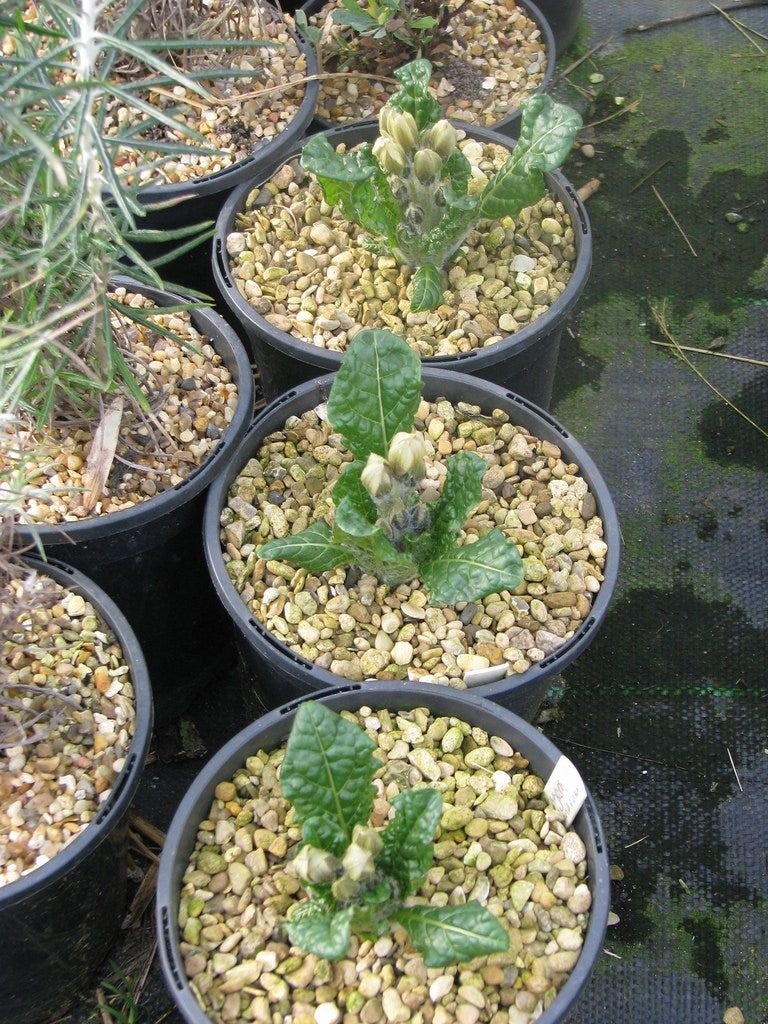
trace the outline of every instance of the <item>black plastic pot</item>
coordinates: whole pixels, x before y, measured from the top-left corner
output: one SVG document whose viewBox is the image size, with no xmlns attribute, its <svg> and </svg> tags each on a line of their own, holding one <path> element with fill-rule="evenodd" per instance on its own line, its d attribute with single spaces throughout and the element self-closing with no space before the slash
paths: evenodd
<svg viewBox="0 0 768 1024">
<path fill-rule="evenodd" d="M 450 357 L 428 357 L 423 360 L 424 367 L 461 372 L 482 378 L 514 391 L 545 409 L 550 403 L 558 357 L 561 333 L 567 316 L 578 300 L 586 284 L 592 262 L 592 235 L 585 207 L 570 183 L 559 172 L 546 175 L 548 188 L 563 204 L 573 224 L 577 257 L 573 275 L 564 293 L 546 313 L 514 334 L 493 345 Z M 258 367 L 266 399 L 270 401 L 294 385 L 340 368 L 342 354 L 317 347 L 278 329 L 257 312 L 241 294 L 231 273 L 226 248 L 227 237 L 234 229 L 235 218 L 242 209 L 251 190 L 271 176 L 267 174 L 243 185 L 229 197 L 219 216 L 214 237 L 213 268 L 217 288 L 236 317 L 251 346 L 253 358 Z M 328 137 L 333 146 L 343 142 L 349 147 L 373 139 L 379 130 L 376 121 L 367 121 L 333 130 Z M 457 123 L 473 139 L 510 146 L 510 140 L 493 132 Z M 302 148 L 298 145 L 286 159 L 294 158 Z"/>
<path fill-rule="evenodd" d="M 232 629 L 216 598 L 200 551 L 200 531 L 206 488 L 220 472 L 227 454 L 243 437 L 253 414 L 254 392 L 253 378 L 247 355 L 235 332 L 214 312 L 202 309 L 190 313 L 195 328 L 207 337 L 228 368 L 239 388 L 239 400 L 235 415 L 212 455 L 180 484 L 133 507 L 102 516 L 56 526 L 21 527 L 18 534 L 31 546 L 37 534 L 48 556 L 58 557 L 86 573 L 122 608 L 136 632 L 149 665 L 154 691 L 157 720 L 162 723 L 182 713 L 200 686 L 219 672 L 226 661 L 226 648 Z M 173 295 L 119 278 L 114 283 L 136 289 L 162 307 L 182 301 Z"/>
<path fill-rule="evenodd" d="M 516 0 L 517 4 L 536 22 L 546 47 L 547 63 L 544 77 L 540 86 L 535 92 L 547 92 L 554 74 L 556 59 L 556 40 L 548 21 L 541 9 L 544 5 L 540 0 L 535 4 L 529 0 Z M 515 138 L 519 137 L 521 116 L 519 109 L 491 125 L 491 130 Z M 324 7 L 328 0 L 307 0 L 301 7 L 308 19 Z M 312 124 L 312 130 L 326 131 L 335 127 L 333 123 L 315 114 Z M 468 128 L 467 122 L 456 122 L 463 125 Z"/>
<path fill-rule="evenodd" d="M 179 183 L 148 186 L 139 192 L 140 201 L 148 206 L 174 201 L 174 205 L 148 211 L 139 224 L 140 229 L 169 229 L 188 226 L 216 218 L 225 199 L 234 188 L 254 176 L 275 168 L 279 165 L 298 140 L 302 138 L 315 113 L 319 83 L 314 80 L 306 83 L 304 96 L 295 117 L 274 139 L 259 144 L 250 156 L 216 173 Z M 301 34 L 293 32 L 293 37 L 307 60 L 307 76 L 317 75 L 317 62 L 314 50 Z"/>
<path fill-rule="evenodd" d="M 557 55 L 561 54 L 573 40 L 577 30 L 582 11 L 582 0 L 537 0 L 538 7 L 549 25 L 554 36 L 556 45 Z"/>
<path fill-rule="evenodd" d="M 215 755 L 191 786 L 173 819 L 162 853 L 157 884 L 156 925 L 163 971 L 168 988 L 186 1024 L 209 1024 L 210 1019 L 201 1009 L 187 981 L 179 948 L 178 909 L 183 876 L 195 843 L 199 823 L 208 815 L 217 783 L 228 779 L 259 749 L 272 750 L 286 739 L 301 700 L 280 707 L 243 730 Z M 436 716 L 455 716 L 503 738 L 530 761 L 532 769 L 546 780 L 561 755 L 554 745 L 533 727 L 490 702 L 447 689 L 412 684 L 372 683 L 350 685 L 316 694 L 316 698 L 335 711 L 356 710 L 363 705 L 397 711 L 426 706 Z M 602 950 L 610 904 L 609 862 L 606 844 L 595 803 L 589 794 L 572 826 L 586 845 L 588 872 L 593 900 L 584 943 L 578 962 L 553 1004 L 538 1019 L 538 1024 L 556 1024 L 563 1021 L 587 981 Z"/>
<path fill-rule="evenodd" d="M 249 458 L 254 456 L 267 434 L 282 428 L 288 416 L 300 414 L 326 400 L 333 380 L 330 376 L 300 386 L 266 408 L 255 420 L 238 450 L 232 452 L 225 470 L 210 489 L 204 520 L 205 555 L 218 593 L 235 624 L 237 641 L 245 671 L 244 700 L 251 700 L 250 712 L 259 714 L 262 704 L 271 707 L 344 683 L 340 677 L 311 663 L 286 646 L 251 615 L 226 572 L 219 536 L 221 510 L 225 506 L 229 487 Z M 472 696 L 488 698 L 528 720 L 533 720 L 552 681 L 589 645 L 603 620 L 616 587 L 621 542 L 618 520 L 611 495 L 592 459 L 577 441 L 549 415 L 518 396 L 472 377 L 424 368 L 423 373 L 423 396 L 429 401 L 439 397 L 475 404 L 488 411 L 499 408 L 537 437 L 557 444 L 570 461 L 576 462 L 597 503 L 598 513 L 603 521 L 608 551 L 602 586 L 595 597 L 590 615 L 568 643 L 524 673 L 471 688 Z"/>
<path fill-rule="evenodd" d="M 98 815 L 66 848 L 46 864 L 0 890 L 0 1024 L 34 1024 L 60 1018 L 71 1002 L 86 989 L 90 976 L 104 958 L 118 934 L 125 905 L 128 819 L 129 807 L 137 789 L 149 747 L 153 718 L 151 686 L 141 648 L 125 617 L 108 596 L 89 579 L 65 564 L 28 559 L 28 564 L 89 601 L 116 636 L 130 670 L 136 698 L 135 732 L 126 762 Z"/>
</svg>

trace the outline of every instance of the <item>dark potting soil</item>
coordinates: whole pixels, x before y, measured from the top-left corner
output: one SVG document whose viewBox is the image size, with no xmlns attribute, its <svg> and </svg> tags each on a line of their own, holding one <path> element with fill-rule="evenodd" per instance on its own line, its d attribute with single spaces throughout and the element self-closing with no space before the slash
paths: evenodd
<svg viewBox="0 0 768 1024">
<path fill-rule="evenodd" d="M 767 438 L 728 407 L 685 363 L 651 341 L 664 341 L 650 308 L 664 309 L 670 332 L 681 344 L 764 361 L 768 347 L 768 150 L 765 145 L 768 98 L 768 66 L 753 45 L 719 14 L 647 33 L 624 35 L 626 25 L 709 8 L 703 0 L 638 0 L 632 5 L 586 0 L 584 23 L 573 47 L 558 62 L 563 69 L 603 40 L 611 40 L 569 76 L 592 100 L 559 81 L 557 95 L 583 107 L 586 123 L 612 118 L 588 131 L 596 156 L 573 154 L 564 171 L 578 186 L 594 176 L 602 183 L 588 205 L 595 235 L 595 263 L 579 313 L 563 337 L 553 413 L 591 450 L 615 496 L 625 544 L 618 594 L 601 634 L 549 695 L 542 729 L 579 767 L 599 804 L 614 866 L 613 906 L 620 922 L 608 930 L 603 958 L 567 1024 L 720 1024 L 726 1007 L 739 1006 L 748 1024 L 768 1023 L 768 694 L 764 673 L 768 619 Z M 189 724 L 163 735 L 158 751 L 166 760 L 148 764 L 137 803 L 137 812 L 164 829 L 190 781 L 204 764 L 204 755 L 189 759 L 202 740 L 210 754 L 243 725 L 232 656 L 222 653 L 221 682 L 207 691 L 189 711 Z M 765 366 L 688 352 L 699 371 L 763 430 L 768 430 L 768 394 Z M 182 1024 L 163 986 L 155 957 L 139 1002 L 136 1024 Z M 152 925 L 128 931 L 113 956 L 134 979 L 152 954 Z M 768 34 L 768 6 L 739 12 L 743 24 Z M 61 1020 L 69 1024 L 94 1021 L 95 994 L 89 992 L 80 1009 Z M 653 192 L 654 185 L 692 244 L 695 256 Z M 641 96 L 636 112 L 620 112 Z"/>
</svg>

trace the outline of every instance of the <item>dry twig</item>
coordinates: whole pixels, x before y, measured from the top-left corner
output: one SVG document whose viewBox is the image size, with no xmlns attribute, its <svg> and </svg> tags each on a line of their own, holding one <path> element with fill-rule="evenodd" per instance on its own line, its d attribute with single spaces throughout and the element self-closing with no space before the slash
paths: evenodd
<svg viewBox="0 0 768 1024">
<path fill-rule="evenodd" d="M 716 350 L 678 344 L 676 347 L 673 343 L 654 340 L 650 343 L 656 346 L 675 349 L 677 347 L 684 351 L 692 352 L 730 360 L 742 362 L 753 365 L 768 367 L 768 360 L 764 360 L 725 352 L 714 351 Z"/>
<path fill-rule="evenodd" d="M 665 211 L 668 215 L 688 246 L 694 257 L 698 258 L 698 254 L 693 246 L 684 230 L 657 189 L 653 184 L 651 187 L 657 199 Z"/>
<path fill-rule="evenodd" d="M 727 754 L 737 782 L 740 791 L 743 792 L 743 787 L 730 750 L 728 746 L 726 746 Z"/>
<path fill-rule="evenodd" d="M 672 25 L 684 23 L 713 15 L 717 11 L 703 10 L 665 18 L 655 22 L 646 24 L 640 23 L 630 26 L 623 30 L 625 34 L 640 33 L 666 27 Z M 721 6 L 723 11 L 741 10 L 765 5 L 768 0 L 742 0 Z"/>
<path fill-rule="evenodd" d="M 664 167 L 672 161 L 670 159 L 666 159 L 643 177 L 630 189 L 628 195 L 633 193 L 655 175 Z"/>
<path fill-rule="evenodd" d="M 584 62 L 610 42 L 613 38 L 613 35 L 605 39 L 594 46 L 590 50 L 559 73 L 559 78 L 565 78 L 580 66 Z"/>
<path fill-rule="evenodd" d="M 157 827 L 143 818 L 136 814 L 131 814 L 130 819 L 130 827 L 135 831 L 153 843 L 161 849 L 163 848 L 166 837 L 165 833 Z"/>
<path fill-rule="evenodd" d="M 662 303 L 661 307 L 656 307 L 651 304 L 650 309 L 659 329 L 674 349 L 676 354 L 723 402 L 763 436 L 768 440 L 768 432 L 753 420 L 733 403 L 722 391 L 709 381 L 691 361 L 671 333 L 667 324 L 665 311 L 666 303 Z"/>
<path fill-rule="evenodd" d="M 725 9 L 714 3 L 713 0 L 708 0 L 711 7 L 723 17 L 747 39 L 758 51 L 761 55 L 765 55 L 766 51 L 749 35 L 746 27 L 739 21 L 728 14 Z"/>
</svg>

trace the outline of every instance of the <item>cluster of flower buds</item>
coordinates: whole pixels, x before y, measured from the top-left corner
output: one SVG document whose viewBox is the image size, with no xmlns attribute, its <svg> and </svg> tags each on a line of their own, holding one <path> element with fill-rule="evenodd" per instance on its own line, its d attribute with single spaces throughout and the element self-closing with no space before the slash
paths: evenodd
<svg viewBox="0 0 768 1024">
<path fill-rule="evenodd" d="M 425 460 L 426 450 L 423 438 L 418 432 L 409 433 L 399 432 L 393 437 L 386 460 L 376 453 L 370 454 L 361 475 L 362 484 L 373 498 L 382 497 L 390 492 L 396 479 L 409 478 L 420 481 L 424 476 L 426 469 Z"/>
<path fill-rule="evenodd" d="M 431 184 L 439 179 L 444 161 L 450 156 L 456 146 L 458 139 L 457 133 L 449 121 L 442 119 L 420 134 L 416 122 L 411 114 L 399 111 L 387 104 L 382 109 L 379 116 L 380 135 L 373 147 L 373 153 L 383 170 L 394 175 L 402 175 L 411 160 L 414 175 L 423 184 Z"/>
<path fill-rule="evenodd" d="M 340 862 L 335 856 L 308 844 L 303 846 L 298 854 L 288 865 L 288 870 L 304 883 L 311 884 L 318 884 L 331 882 L 336 878 L 341 866 Z"/>
<path fill-rule="evenodd" d="M 382 850 L 383 843 L 379 834 L 373 827 L 358 824 L 353 830 L 352 841 L 345 852 L 342 861 L 344 872 L 332 885 L 332 893 L 339 901 L 354 897 L 362 887 L 372 883 L 376 875 L 375 856 Z"/>
</svg>

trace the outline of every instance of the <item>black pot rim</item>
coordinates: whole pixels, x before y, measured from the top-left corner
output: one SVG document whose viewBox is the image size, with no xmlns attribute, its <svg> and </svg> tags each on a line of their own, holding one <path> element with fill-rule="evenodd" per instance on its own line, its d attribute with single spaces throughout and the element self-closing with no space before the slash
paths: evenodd
<svg viewBox="0 0 768 1024">
<path fill-rule="evenodd" d="M 153 719 L 153 698 L 147 666 L 138 640 L 123 613 L 105 592 L 81 572 L 56 559 L 43 560 L 26 556 L 23 561 L 42 575 L 48 576 L 66 588 L 85 597 L 112 631 L 121 647 L 125 661 L 129 665 L 134 689 L 136 718 L 134 732 L 124 766 L 114 783 L 109 797 L 99 809 L 94 819 L 62 850 L 47 863 L 0 889 L 0 908 L 4 910 L 24 901 L 60 880 L 110 833 L 112 823 L 126 813 L 139 785 L 151 738 Z"/>
<path fill-rule="evenodd" d="M 146 186 L 139 190 L 139 199 L 143 204 L 163 203 L 173 199 L 182 200 L 217 193 L 231 188 L 249 175 L 253 169 L 275 162 L 294 141 L 302 136 L 314 116 L 319 92 L 319 83 L 316 78 L 304 83 L 304 95 L 294 117 L 278 135 L 265 143 L 260 141 L 250 155 L 214 173 L 183 182 Z M 293 38 L 307 62 L 307 77 L 316 76 L 318 72 L 317 58 L 314 49 L 301 33 L 286 24 L 286 29 Z"/>
<path fill-rule="evenodd" d="M 516 0 L 517 5 L 523 8 L 526 12 L 536 23 L 543 37 L 546 48 L 547 62 L 544 77 L 540 86 L 529 95 L 546 92 L 551 84 L 554 74 L 556 65 L 556 42 L 553 31 L 547 19 L 537 5 L 531 0 Z M 514 111 L 488 127 L 490 130 L 503 133 L 517 123 L 521 118 L 521 109 L 517 107 Z M 307 15 L 313 14 L 324 6 L 327 0 L 305 0 L 301 7 Z M 325 131 L 341 126 L 335 125 L 315 113 L 314 121 Z M 471 122 L 457 122 L 457 124 L 470 124 Z"/>
<path fill-rule="evenodd" d="M 469 395 L 478 389 L 488 394 L 488 407 L 526 415 L 534 423 L 533 432 L 543 427 L 556 432 L 564 451 L 579 467 L 580 474 L 588 479 L 604 529 L 604 538 L 608 548 L 601 586 L 594 598 L 589 614 L 572 638 L 525 672 L 473 687 L 468 693 L 493 700 L 500 690 L 520 689 L 562 670 L 574 661 L 588 645 L 607 612 L 617 581 L 621 549 L 621 537 L 618 519 L 611 494 L 596 465 L 581 444 L 548 413 L 527 400 L 485 380 L 448 371 L 422 367 L 423 395 L 438 397 L 442 381 L 461 384 Z M 221 512 L 225 505 L 231 482 L 262 441 L 266 422 L 278 409 L 284 409 L 285 417 L 312 407 L 313 396 L 328 395 L 333 381 L 333 374 L 297 386 L 267 406 L 254 420 L 237 449 L 232 452 L 226 467 L 208 492 L 203 520 L 203 541 L 207 563 L 217 592 L 240 633 L 268 652 L 269 659 L 295 672 L 298 666 L 304 681 L 317 692 L 342 685 L 345 680 L 309 661 L 283 643 L 257 620 L 242 600 L 227 572 L 219 538 Z"/>
<path fill-rule="evenodd" d="M 526 351 L 560 326 L 579 298 L 587 282 L 592 262 L 592 235 L 587 210 L 575 189 L 560 171 L 544 174 L 549 188 L 566 207 L 572 222 L 577 253 L 573 274 L 560 298 L 542 315 L 516 332 L 489 346 L 449 356 L 422 357 L 422 366 L 448 369 L 471 373 Z M 258 175 L 242 184 L 230 194 L 223 206 L 216 223 L 212 248 L 213 275 L 219 292 L 240 323 L 267 341 L 269 345 L 296 361 L 318 367 L 327 372 L 336 371 L 341 364 L 344 353 L 320 348 L 275 327 L 242 296 L 231 274 L 226 251 L 226 241 L 237 214 L 242 210 L 251 191 L 269 179 L 277 168 L 273 167 L 268 173 Z M 496 132 L 458 122 L 451 122 L 469 137 L 514 149 L 515 141 Z M 328 134 L 331 144 L 347 133 L 365 133 L 379 130 L 375 119 L 351 123 L 331 130 Z M 283 163 L 295 158 L 303 147 L 300 142 L 285 155 Z"/>
<path fill-rule="evenodd" d="M 500 723 L 498 734 L 515 731 L 515 747 L 531 760 L 530 751 L 556 763 L 561 754 L 557 747 L 533 726 L 509 711 L 489 701 L 470 697 L 463 691 L 450 690 L 444 695 L 437 696 L 435 686 L 378 681 L 374 684 L 357 683 L 329 689 L 297 700 L 270 712 L 241 731 L 213 756 L 188 789 L 172 820 L 161 857 L 157 881 L 156 926 L 162 968 L 168 990 L 188 1024 L 208 1024 L 209 1020 L 189 988 L 178 947 L 178 928 L 174 912 L 179 892 L 174 892 L 174 865 L 178 858 L 188 856 L 189 852 L 184 850 L 183 835 L 187 822 L 193 817 L 197 801 L 223 777 L 228 760 L 242 753 L 244 762 L 247 750 L 256 751 L 260 734 L 284 720 L 286 736 L 292 716 L 305 700 L 320 700 L 345 706 L 342 702 L 347 698 L 357 706 L 387 706 L 387 700 L 405 697 L 409 707 L 427 706 L 435 714 L 441 714 L 440 704 L 462 708 L 448 713 L 464 715 L 469 722 L 478 711 Z M 588 790 L 586 800 L 571 828 L 576 829 L 583 813 L 584 830 L 592 830 L 596 849 L 596 870 L 591 872 L 590 883 L 592 902 L 586 934 L 577 964 L 553 1003 L 538 1019 L 538 1024 L 556 1024 L 574 1002 L 587 981 L 593 966 L 601 954 L 610 907 L 610 874 L 606 840 L 594 799 Z M 518 746 L 520 736 L 525 742 Z"/>
<path fill-rule="evenodd" d="M 252 370 L 244 347 L 237 334 L 215 310 L 206 308 L 190 311 L 191 322 L 199 332 L 206 336 L 214 349 L 223 341 L 231 350 L 237 369 L 238 403 L 233 417 L 211 455 L 179 484 L 134 506 L 103 515 L 82 520 L 52 524 L 19 525 L 17 533 L 25 543 L 34 543 L 38 537 L 43 546 L 69 540 L 74 543 L 93 540 L 108 535 L 114 535 L 131 530 L 160 518 L 194 498 L 215 478 L 225 454 L 232 446 L 232 439 L 252 418 L 255 391 Z M 189 302 L 183 296 L 144 285 L 123 276 L 113 278 L 112 285 L 126 287 L 151 299 L 160 307 Z M 211 338 L 212 329 L 220 336 L 220 340 Z"/>
</svg>

